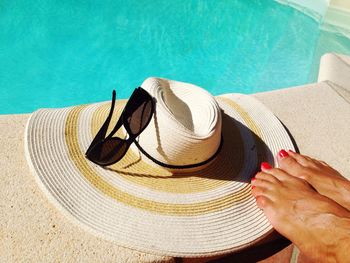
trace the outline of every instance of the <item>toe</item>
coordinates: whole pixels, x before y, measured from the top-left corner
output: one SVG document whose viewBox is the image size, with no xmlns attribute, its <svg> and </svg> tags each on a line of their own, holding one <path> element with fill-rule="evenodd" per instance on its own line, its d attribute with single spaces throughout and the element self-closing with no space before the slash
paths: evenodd
<svg viewBox="0 0 350 263">
<path fill-rule="evenodd" d="M 257 187 L 267 187 L 271 184 L 270 182 L 266 180 L 261 178 L 262 177 L 254 177 L 251 182 L 252 186 Z"/>
<path fill-rule="evenodd" d="M 294 177 L 289 174 L 284 170 L 281 168 L 270 168 L 272 169 L 264 170 L 262 171 L 270 177 L 270 181 L 277 182 L 281 182 L 293 180 Z"/>
<path fill-rule="evenodd" d="M 268 198 L 264 196 L 258 196 L 256 199 L 257 206 L 261 209 L 263 210 L 267 208 L 270 204 L 271 206 L 271 200 Z"/>
<path fill-rule="evenodd" d="M 269 181 L 269 182 L 277 184 L 281 182 L 274 176 L 270 176 L 272 175 L 266 172 L 260 172 L 256 174 L 255 178 L 257 179 L 266 180 L 264 181 Z"/>
<path fill-rule="evenodd" d="M 275 194 L 274 194 L 281 185 L 281 181 L 280 183 L 275 177 L 275 180 L 266 180 L 263 178 L 270 177 L 274 177 L 270 175 L 260 172 L 256 177 L 252 179 L 251 184 L 252 190 L 252 194 L 254 197 L 263 196 L 270 198 L 272 200 Z"/>
<path fill-rule="evenodd" d="M 259 179 L 255 179 L 255 177 L 253 181 L 252 179 L 251 185 L 252 191 L 252 195 L 255 197 L 265 195 L 270 191 L 267 189 L 271 188 L 269 186 L 270 183 L 267 181 Z"/>
<path fill-rule="evenodd" d="M 306 168 L 303 164 L 307 165 L 308 160 L 302 156 L 296 153 L 291 152 L 287 153 L 283 149 L 278 155 L 278 163 L 280 168 L 289 174 L 306 180 L 307 178 Z M 284 151 L 285 152 L 281 154 L 282 151 Z"/>
<path fill-rule="evenodd" d="M 292 158 L 302 166 L 307 167 L 315 167 L 319 164 L 321 164 L 318 160 L 311 158 L 311 157 L 300 154 L 290 151 L 288 151 L 288 157 L 290 157 Z M 284 159 L 282 158 L 277 158 L 280 159 Z"/>
</svg>

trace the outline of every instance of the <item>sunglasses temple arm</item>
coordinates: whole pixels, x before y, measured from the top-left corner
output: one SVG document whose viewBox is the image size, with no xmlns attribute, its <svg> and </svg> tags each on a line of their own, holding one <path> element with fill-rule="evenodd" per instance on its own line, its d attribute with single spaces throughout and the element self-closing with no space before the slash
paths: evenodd
<svg viewBox="0 0 350 263">
<path fill-rule="evenodd" d="M 136 89 L 135 89 L 124 108 L 122 114 L 121 114 L 119 119 L 117 123 L 113 129 L 110 133 L 106 138 L 106 139 L 110 139 L 117 131 L 118 130 L 120 129 L 123 124 L 123 119 L 124 113 L 130 102 L 135 96 L 137 90 L 141 88 L 140 87 Z"/>
<path fill-rule="evenodd" d="M 112 117 L 115 105 L 116 94 L 115 90 L 113 90 L 112 97 L 112 103 L 109 114 L 106 120 L 93 140 L 90 145 L 87 151 L 85 152 L 87 153 L 98 143 L 102 141 L 105 138 L 108 128 L 110 122 Z"/>
</svg>

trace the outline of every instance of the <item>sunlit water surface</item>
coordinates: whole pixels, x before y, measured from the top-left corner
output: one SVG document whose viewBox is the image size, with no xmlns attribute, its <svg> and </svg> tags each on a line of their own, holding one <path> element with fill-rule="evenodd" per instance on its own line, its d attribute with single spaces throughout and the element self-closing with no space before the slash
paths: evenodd
<svg viewBox="0 0 350 263">
<path fill-rule="evenodd" d="M 0 2 L 0 113 L 18 113 L 31 112 L 42 107 L 60 107 L 106 100 L 110 100 L 111 90 L 115 87 L 118 98 L 125 98 L 150 75 L 194 83 L 205 88 L 215 95 L 234 92 L 245 93 L 252 93 L 304 84 L 314 80 L 310 76 L 313 61 L 317 61 L 315 50 L 320 33 L 318 24 L 307 16 L 287 6 L 280 5 L 271 0 L 232 0 L 200 1 L 196 0 L 152 1 L 130 0 L 126 1 L 112 0 L 87 1 L 65 0 L 14 1 L 6 0 Z"/>
</svg>

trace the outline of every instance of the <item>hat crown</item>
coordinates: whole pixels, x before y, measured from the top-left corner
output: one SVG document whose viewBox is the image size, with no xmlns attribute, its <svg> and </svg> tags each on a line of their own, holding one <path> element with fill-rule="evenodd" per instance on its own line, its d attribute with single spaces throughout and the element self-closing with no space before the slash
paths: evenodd
<svg viewBox="0 0 350 263">
<path fill-rule="evenodd" d="M 207 91 L 197 86 L 182 82 L 174 81 L 158 78 L 147 78 L 141 86 L 155 99 L 155 113 L 149 125 L 140 136 L 139 143 L 146 152 L 156 159 L 164 163 L 174 165 L 187 165 L 199 163 L 207 160 L 215 154 L 220 144 L 221 136 L 221 111 L 214 97 Z"/>
</svg>

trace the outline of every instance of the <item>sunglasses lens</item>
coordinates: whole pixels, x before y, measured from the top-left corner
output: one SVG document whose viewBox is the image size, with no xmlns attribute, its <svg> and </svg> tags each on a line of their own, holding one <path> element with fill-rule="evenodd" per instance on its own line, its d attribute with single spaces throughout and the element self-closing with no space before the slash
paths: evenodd
<svg viewBox="0 0 350 263">
<path fill-rule="evenodd" d="M 88 152 L 87 157 L 92 161 L 98 164 L 103 166 L 110 165 L 120 160 L 125 154 L 128 148 L 128 143 L 126 143 L 126 141 L 119 138 L 109 138 L 111 139 L 107 139 L 102 142 L 95 145 L 92 150 Z"/>
<path fill-rule="evenodd" d="M 131 101 L 129 101 L 126 107 L 124 119 L 128 125 L 127 129 L 132 135 L 137 136 L 145 129 L 149 122 L 152 116 L 154 108 L 152 98 L 147 92 L 143 90 L 139 90 L 137 95 L 135 95 Z"/>
</svg>

